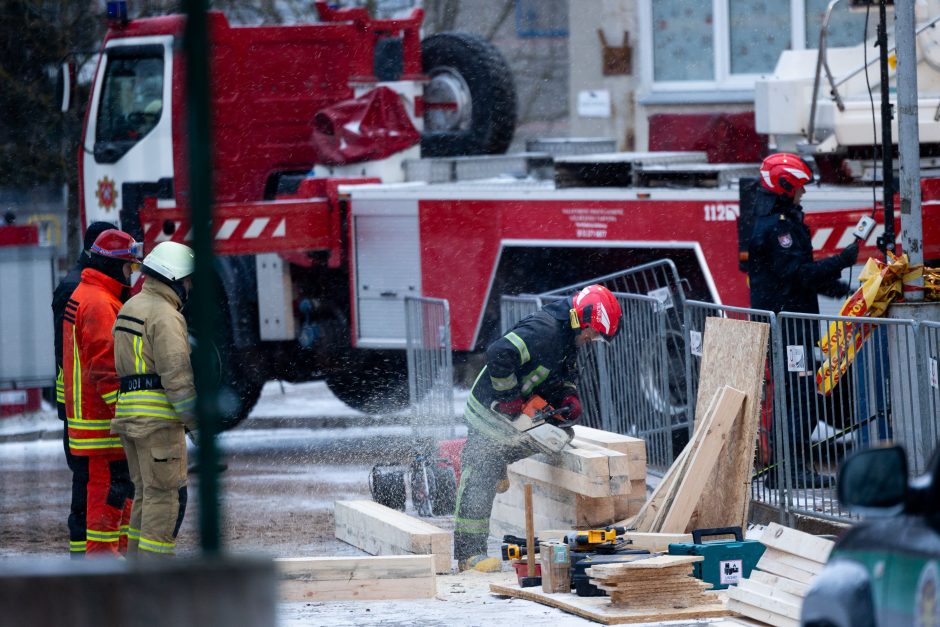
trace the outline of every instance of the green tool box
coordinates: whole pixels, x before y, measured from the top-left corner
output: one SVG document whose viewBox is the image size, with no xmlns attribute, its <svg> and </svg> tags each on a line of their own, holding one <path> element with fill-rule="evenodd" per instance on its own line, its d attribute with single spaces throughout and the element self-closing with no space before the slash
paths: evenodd
<svg viewBox="0 0 940 627">
<path fill-rule="evenodd" d="M 743 578 L 747 578 L 765 550 L 764 545 L 757 540 L 744 540 L 741 527 L 730 527 L 713 529 L 699 529 L 692 532 L 693 543 L 670 543 L 668 554 L 673 555 L 689 555 L 704 556 L 704 560 L 694 564 L 694 576 L 713 585 L 713 589 L 724 589 L 731 585 L 736 584 Z M 703 543 L 703 538 L 730 534 L 735 536 L 735 540 L 718 540 Z"/>
</svg>

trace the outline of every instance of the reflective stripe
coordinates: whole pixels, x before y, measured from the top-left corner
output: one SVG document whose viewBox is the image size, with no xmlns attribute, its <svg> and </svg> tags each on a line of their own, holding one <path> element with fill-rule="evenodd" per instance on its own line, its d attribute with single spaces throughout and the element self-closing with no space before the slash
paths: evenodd
<svg viewBox="0 0 940 627">
<path fill-rule="evenodd" d="M 161 554 L 173 554 L 175 549 L 175 542 L 167 543 L 140 537 L 138 546 L 139 550 L 144 551 Z"/>
<path fill-rule="evenodd" d="M 466 519 L 458 517 L 455 517 L 454 531 L 457 533 L 482 534 L 489 534 L 489 519 Z"/>
<path fill-rule="evenodd" d="M 114 390 L 114 391 L 101 395 L 105 403 L 110 405 L 116 403 L 118 398 L 118 390 Z"/>
<path fill-rule="evenodd" d="M 520 365 L 523 365 L 529 361 L 530 361 L 530 355 L 527 347 L 525 343 L 518 335 L 513 332 L 509 332 L 504 337 L 514 345 L 520 353 L 521 361 Z"/>
<path fill-rule="evenodd" d="M 528 375 L 526 377 L 522 387 L 523 396 L 528 396 L 534 388 L 543 382 L 549 375 L 551 371 L 547 368 L 540 365 Z"/>
<path fill-rule="evenodd" d="M 493 389 L 497 391 L 505 391 L 513 388 L 518 385 L 518 381 L 514 372 L 510 376 L 501 378 L 490 376 L 490 379 Z"/>
<path fill-rule="evenodd" d="M 67 421 L 69 428 L 81 430 L 103 430 L 105 429 L 110 430 L 111 420 L 92 420 L 70 419 Z"/>
<path fill-rule="evenodd" d="M 86 529 L 86 536 L 88 541 L 95 542 L 103 542 L 107 543 L 118 542 L 120 537 L 120 531 L 101 531 L 89 529 Z"/>
<path fill-rule="evenodd" d="M 70 399 L 73 406 L 73 417 L 80 419 L 82 415 L 81 402 L 81 366 L 76 338 L 73 329 L 73 349 L 72 398 Z"/>
<path fill-rule="evenodd" d="M 97 449 L 121 449 L 123 447 L 118 436 L 110 438 L 84 438 L 78 439 L 69 437 L 69 447 L 76 450 Z"/>
<path fill-rule="evenodd" d="M 56 399 L 57 403 L 65 404 L 65 398 L 64 372 L 63 368 L 58 368 L 57 376 L 56 381 Z"/>
<path fill-rule="evenodd" d="M 178 420 L 178 414 L 177 410 L 167 397 L 163 390 L 138 390 L 121 394 L 118 400 L 114 417 L 130 417 L 139 416 L 160 418 L 168 420 Z M 183 402 L 185 407 L 189 400 Z"/>
<path fill-rule="evenodd" d="M 133 338 L 133 346 L 135 358 L 135 369 L 137 374 L 146 374 L 147 372 L 146 363 L 142 354 L 142 338 L 138 336 Z"/>
<path fill-rule="evenodd" d="M 129 539 L 134 539 L 139 540 L 140 536 L 140 529 L 133 528 L 128 526 L 126 534 Z"/>
<path fill-rule="evenodd" d="M 195 408 L 196 400 L 196 396 L 192 396 L 185 399 L 178 401 L 173 401 L 172 404 L 177 413 L 181 413 L 191 411 Z"/>
<path fill-rule="evenodd" d="M 83 540 L 80 541 L 70 541 L 69 548 L 70 553 L 82 553 L 86 552 L 87 543 Z"/>
</svg>

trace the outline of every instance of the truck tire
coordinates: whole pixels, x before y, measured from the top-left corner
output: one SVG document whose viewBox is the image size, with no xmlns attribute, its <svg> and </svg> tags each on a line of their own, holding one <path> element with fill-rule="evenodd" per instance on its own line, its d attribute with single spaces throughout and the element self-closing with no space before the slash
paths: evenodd
<svg viewBox="0 0 940 627">
<path fill-rule="evenodd" d="M 367 414 L 387 414 L 406 408 L 409 403 L 409 394 L 406 356 L 404 351 L 357 350 L 353 349 L 346 358 L 341 360 L 337 367 L 326 374 L 325 380 L 332 393 L 347 406 Z"/>
<path fill-rule="evenodd" d="M 422 157 L 442 157 L 484 154 L 503 154 L 512 142 L 516 121 L 516 93 L 510 69 L 504 58 L 494 46 L 478 36 L 462 33 L 439 33 L 422 40 L 423 72 L 431 79 L 424 91 L 424 132 L 421 143 Z"/>
</svg>

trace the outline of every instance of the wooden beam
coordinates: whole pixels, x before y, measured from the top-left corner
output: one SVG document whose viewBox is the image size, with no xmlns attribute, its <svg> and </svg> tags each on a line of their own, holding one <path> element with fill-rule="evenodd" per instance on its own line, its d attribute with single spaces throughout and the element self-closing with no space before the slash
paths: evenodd
<svg viewBox="0 0 940 627">
<path fill-rule="evenodd" d="M 826 562 L 834 545 L 832 541 L 774 523 L 771 523 L 765 528 L 760 540 L 765 546 L 821 563 Z"/>
<path fill-rule="evenodd" d="M 707 508 L 709 504 L 702 500 L 703 493 L 710 476 L 724 450 L 729 433 L 741 414 L 746 397 L 744 393 L 731 387 L 725 386 L 720 390 L 720 397 L 707 426 L 695 432 L 695 438 L 698 444 L 688 463 L 688 467 L 662 522 L 657 531 L 668 533 L 681 533 L 686 532 L 694 510 Z"/>
<path fill-rule="evenodd" d="M 355 546 L 372 555 L 434 555 L 436 573 L 450 573 L 453 550 L 452 534 L 428 523 L 377 503 L 365 500 L 335 501 L 334 512 L 336 538 Z"/>
<path fill-rule="evenodd" d="M 433 598 L 436 594 L 434 558 L 430 555 L 399 556 L 280 558 L 275 559 L 275 564 L 280 576 L 280 599 L 285 601 L 379 600 Z"/>
<path fill-rule="evenodd" d="M 669 544 L 676 543 L 692 543 L 692 538 L 691 534 L 679 533 L 674 534 L 660 533 L 626 532 L 623 537 L 631 542 L 632 546 L 639 549 L 645 549 L 651 552 L 667 552 Z"/>
</svg>

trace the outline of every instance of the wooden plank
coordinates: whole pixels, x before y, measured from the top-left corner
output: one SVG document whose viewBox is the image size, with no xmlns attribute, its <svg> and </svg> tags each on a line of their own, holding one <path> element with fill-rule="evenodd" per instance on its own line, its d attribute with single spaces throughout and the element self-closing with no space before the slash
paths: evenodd
<svg viewBox="0 0 940 627">
<path fill-rule="evenodd" d="M 282 601 L 378 600 L 432 598 L 436 595 L 435 564 L 433 555 L 410 555 L 404 556 L 277 558 L 274 563 L 280 575 L 279 594 Z"/>
<path fill-rule="evenodd" d="M 702 406 L 723 386 L 728 385 L 744 392 L 747 398 L 742 416 L 730 433 L 724 454 L 720 456 L 703 493 L 700 503 L 708 505 L 698 507 L 687 529 L 738 526 L 746 528 L 751 479 L 759 425 L 761 397 L 770 326 L 765 323 L 710 317 L 706 319 L 697 406 Z"/>
<path fill-rule="evenodd" d="M 374 502 L 363 500 L 334 502 L 335 537 L 374 555 L 434 555 L 436 573 L 450 573 L 453 548 L 452 534 L 426 522 Z"/>
<path fill-rule="evenodd" d="M 765 529 L 760 540 L 767 547 L 787 552 L 820 563 L 826 562 L 834 545 L 832 541 L 771 522 Z"/>
<path fill-rule="evenodd" d="M 800 627 L 800 621 L 791 619 L 775 613 L 769 610 L 740 601 L 729 597 L 726 601 L 727 608 L 736 613 L 746 617 L 756 619 L 762 623 L 776 627 Z"/>
<path fill-rule="evenodd" d="M 668 533 L 681 533 L 686 531 L 695 507 L 706 508 L 708 503 L 701 503 L 702 495 L 712 471 L 724 449 L 731 428 L 741 414 L 746 397 L 744 393 L 731 387 L 725 386 L 719 391 L 720 397 L 706 427 L 696 431 L 695 437 L 700 443 L 693 453 L 683 479 L 658 531 Z"/>
<path fill-rule="evenodd" d="M 795 605 L 801 608 L 803 600 L 803 595 L 793 594 L 780 587 L 765 584 L 753 579 L 742 579 L 736 586 L 740 591 L 751 592 L 767 597 L 775 598 Z"/>
<path fill-rule="evenodd" d="M 695 563 L 704 560 L 704 556 L 692 555 L 685 556 L 681 555 L 660 555 L 634 562 L 593 566 L 589 571 L 614 574 L 622 570 L 640 570 L 661 569 L 694 564 Z"/>
<path fill-rule="evenodd" d="M 809 589 L 808 585 L 780 576 L 758 570 L 752 570 L 748 580 L 753 581 L 782 590 L 799 597 L 804 597 Z"/>
<path fill-rule="evenodd" d="M 727 591 L 728 598 L 743 602 L 772 612 L 779 615 L 798 621 L 800 617 L 801 604 L 792 603 L 780 598 L 768 596 L 760 593 L 755 590 L 744 590 L 735 586 L 730 586 Z"/>
<path fill-rule="evenodd" d="M 767 557 L 765 553 L 758 562 L 757 567 L 759 570 L 790 579 L 803 584 L 811 584 L 816 575 L 795 567 L 780 562 L 774 559 Z"/>
<path fill-rule="evenodd" d="M 628 624 L 675 620 L 691 620 L 726 616 L 730 616 L 730 611 L 719 602 L 678 609 L 646 608 L 615 608 L 610 603 L 610 599 L 606 597 L 580 597 L 570 593 L 544 593 L 538 588 L 530 588 L 520 589 L 516 584 L 490 584 L 490 590 L 493 594 L 528 600 L 560 609 L 567 612 L 605 625 Z"/>
<path fill-rule="evenodd" d="M 630 541 L 635 548 L 648 550 L 651 552 L 667 552 L 669 544 L 676 543 L 692 543 L 692 534 L 680 533 L 672 534 L 658 533 L 628 532 L 623 535 L 624 539 Z"/>
<path fill-rule="evenodd" d="M 801 570 L 813 575 L 817 575 L 821 573 L 825 565 L 815 561 L 806 559 L 795 555 L 771 548 L 766 548 L 759 562 L 764 559 L 774 560 L 778 562 Z"/>
<path fill-rule="evenodd" d="M 583 474 L 569 469 L 557 466 L 540 459 L 541 454 L 518 461 L 508 466 L 512 471 L 530 480 L 534 480 L 555 485 L 585 496 L 600 497 L 619 495 L 629 495 L 631 488 L 630 481 L 626 477 L 611 478 L 608 474 L 596 475 Z M 562 459 L 571 459 L 570 455 Z"/>
<path fill-rule="evenodd" d="M 645 463 L 647 459 L 646 454 L 645 441 L 641 439 L 608 431 L 588 427 L 576 424 L 573 428 L 576 441 L 581 440 L 625 454 L 634 459 L 642 459 Z"/>
</svg>

